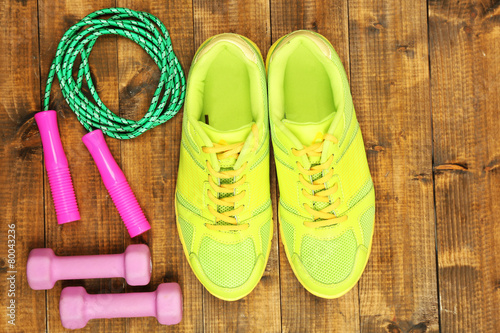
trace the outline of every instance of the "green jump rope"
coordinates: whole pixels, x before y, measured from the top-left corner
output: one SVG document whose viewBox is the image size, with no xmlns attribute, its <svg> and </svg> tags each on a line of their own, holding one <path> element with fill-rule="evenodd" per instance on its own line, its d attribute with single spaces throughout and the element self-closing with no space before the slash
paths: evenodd
<svg viewBox="0 0 500 333">
<path fill-rule="evenodd" d="M 129 139 L 134 138 L 148 130 L 169 120 L 179 111 L 183 104 L 185 95 L 185 76 L 178 60 L 173 51 L 169 33 L 161 21 L 151 14 L 124 8 L 108 8 L 93 12 L 66 31 L 59 44 L 48 75 L 43 104 L 43 111 L 36 114 L 35 118 L 41 133 L 46 166 L 59 224 L 79 220 L 79 213 L 66 157 L 62 148 L 58 130 L 55 111 L 49 111 L 50 96 L 52 84 L 57 74 L 63 96 L 81 124 L 89 131 L 82 139 L 92 155 L 97 165 L 104 183 L 132 237 L 145 232 L 150 226 L 135 197 L 123 173 L 110 153 L 102 133 L 117 139 Z M 97 38 L 103 35 L 117 35 L 125 37 L 139 44 L 153 59 L 160 69 L 160 79 L 148 110 L 142 119 L 136 121 L 120 117 L 111 112 L 100 99 L 90 74 L 89 57 Z M 81 59 L 75 81 L 72 70 L 79 54 Z M 84 79 L 88 86 L 92 99 L 87 98 L 82 91 Z"/>
<path fill-rule="evenodd" d="M 134 11 L 126 8 L 110 8 L 96 11 L 90 14 L 69 29 L 63 36 L 57 48 L 56 54 L 49 71 L 44 98 L 43 109 L 48 111 L 52 83 L 56 74 L 60 83 L 62 94 L 82 125 L 89 131 L 100 129 L 107 135 L 114 138 L 123 139 L 134 138 L 148 130 L 169 120 L 179 111 L 183 104 L 185 93 L 185 77 L 179 62 L 173 51 L 169 33 L 161 21 L 150 13 Z M 135 121 L 119 117 L 109 110 L 100 99 L 91 78 L 88 59 L 93 47 L 99 36 L 111 34 L 123 36 L 139 44 L 153 59 L 160 69 L 160 80 L 147 112 L 141 120 Z M 72 69 L 79 53 L 81 57 L 81 62 L 77 76 L 76 83 L 73 77 Z M 84 77 L 94 101 L 89 100 L 81 91 Z M 113 15 L 107 19 L 99 18 L 105 15 Z M 170 103 L 165 107 L 170 96 Z"/>
</svg>

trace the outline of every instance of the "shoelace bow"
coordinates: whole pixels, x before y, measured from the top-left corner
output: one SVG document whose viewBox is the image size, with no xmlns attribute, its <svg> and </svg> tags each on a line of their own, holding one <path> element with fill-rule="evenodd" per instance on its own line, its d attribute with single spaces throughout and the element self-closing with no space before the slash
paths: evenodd
<svg viewBox="0 0 500 333">
<path fill-rule="evenodd" d="M 236 189 L 246 181 L 246 175 L 243 175 L 239 180 L 229 184 L 225 184 L 221 183 L 221 179 L 229 179 L 233 178 L 234 180 L 243 173 L 249 162 L 245 162 L 239 169 L 235 170 L 215 171 L 208 160 L 207 165 L 209 173 L 209 183 L 212 189 L 217 193 L 234 194 L 221 198 L 216 196 L 208 189 L 208 198 L 217 205 L 234 208 L 232 210 L 221 213 L 208 204 L 208 209 L 211 214 L 215 216 L 217 222 L 223 221 L 228 224 L 206 224 L 207 228 L 214 230 L 229 231 L 244 230 L 248 228 L 248 224 L 238 224 L 237 220 L 235 216 L 241 213 L 245 208 L 243 204 L 236 208 L 235 203 L 243 199 L 246 193 L 246 190 L 236 194 Z M 231 157 L 237 159 L 244 145 L 244 142 L 228 145 L 227 144 L 213 143 L 213 147 L 202 147 L 204 153 L 215 153 L 219 161 Z M 254 136 L 254 143 L 253 152 L 258 148 L 258 127 L 254 123 L 251 128 Z M 213 179 L 214 177 L 219 180 L 218 185 Z"/>
<path fill-rule="evenodd" d="M 305 169 L 298 161 L 297 165 L 301 173 L 299 179 L 303 186 L 309 189 L 313 194 L 308 193 L 304 188 L 302 192 L 305 197 L 312 201 L 319 202 L 330 203 L 329 196 L 335 193 L 338 189 L 338 184 L 336 183 L 331 187 L 327 189 L 327 183 L 334 174 L 334 170 L 330 167 L 335 156 L 331 155 L 328 160 L 323 163 L 312 166 L 309 170 Z M 340 205 L 340 197 L 337 200 L 321 210 L 316 210 L 305 203 L 304 207 L 313 217 L 314 221 L 304 221 L 304 225 L 308 227 L 315 228 L 336 224 L 347 220 L 347 216 L 338 217 L 331 212 Z M 307 154 L 310 157 L 321 157 L 325 141 L 329 141 L 335 144 L 339 141 L 332 135 L 327 133 L 323 135 L 323 141 L 314 143 L 300 150 L 292 149 L 294 155 L 299 157 Z M 318 179 L 313 181 L 312 178 L 315 175 L 329 169 L 330 171 Z M 304 177 L 305 174 L 311 179 L 308 182 Z"/>
</svg>

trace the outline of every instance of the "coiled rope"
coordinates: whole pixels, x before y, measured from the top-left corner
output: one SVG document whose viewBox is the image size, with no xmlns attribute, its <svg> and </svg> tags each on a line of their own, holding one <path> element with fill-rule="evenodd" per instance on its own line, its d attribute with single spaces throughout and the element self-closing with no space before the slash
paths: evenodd
<svg viewBox="0 0 500 333">
<path fill-rule="evenodd" d="M 89 131 L 100 129 L 107 135 L 114 138 L 123 139 L 134 138 L 148 130 L 169 120 L 180 110 L 184 101 L 185 93 L 185 77 L 179 62 L 173 51 L 170 37 L 168 31 L 159 19 L 148 13 L 135 11 L 125 8 L 109 8 L 95 11 L 70 28 L 63 36 L 57 48 L 56 54 L 49 71 L 45 92 L 43 107 L 45 111 L 49 109 L 50 94 L 55 75 L 57 74 L 63 96 L 83 126 Z M 142 119 L 136 121 L 119 117 L 108 109 L 99 97 L 91 77 L 88 58 L 98 37 L 106 34 L 116 34 L 127 38 L 139 44 L 153 59 L 160 69 L 160 79 L 148 110 Z M 81 54 L 81 61 L 75 82 L 72 71 L 77 55 Z M 81 90 L 84 78 L 94 101 L 88 99 Z M 108 18 L 98 18 L 104 15 L 113 15 Z"/>
</svg>

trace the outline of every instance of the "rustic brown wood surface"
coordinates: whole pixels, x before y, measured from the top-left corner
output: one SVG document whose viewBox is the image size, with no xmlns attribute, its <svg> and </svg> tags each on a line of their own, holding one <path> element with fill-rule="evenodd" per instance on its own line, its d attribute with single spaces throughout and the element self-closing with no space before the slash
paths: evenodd
<svg viewBox="0 0 500 333">
<path fill-rule="evenodd" d="M 374 332 L 385 326 L 389 332 L 421 332 L 439 330 L 436 274 L 434 201 L 433 197 L 431 109 L 430 104 L 426 6 L 425 2 L 375 1 L 369 2 L 353 0 L 349 2 L 349 21 L 352 95 L 364 138 L 375 186 L 377 214 L 372 256 L 367 269 L 359 284 L 360 314 L 361 331 Z"/>
<path fill-rule="evenodd" d="M 440 304 L 442 327 L 451 332 L 500 332 L 500 230 L 499 226 L 500 194 L 500 3 L 496 1 L 486 1 L 442 2 L 430 2 L 429 11 L 429 30 L 434 140 L 434 175 L 437 225 Z"/>
<path fill-rule="evenodd" d="M 1 303 L 0 332 L 61 332 L 58 303 L 62 287 L 81 284 L 91 293 L 111 293 L 155 290 L 158 283 L 176 281 L 182 286 L 184 301 L 184 318 L 179 326 L 160 326 L 154 318 L 91 320 L 82 332 L 144 332 L 163 331 L 196 332 L 500 332 L 500 320 L 500 148 L 500 2 L 491 0 L 461 1 L 439 0 L 396 1 L 370 0 L 269 0 L 171 0 L 167 1 L 97 0 L 4 0 L 0 2 L 0 66 L 3 76 L 0 82 L 0 218 L 0 297 Z M 261 282 L 251 294 L 237 302 L 223 302 L 206 291 L 194 276 L 184 256 L 177 234 L 173 201 L 180 145 L 182 112 L 167 123 L 131 140 L 107 140 L 114 157 L 123 169 L 152 226 L 152 231 L 131 241 L 81 139 L 85 131 L 63 99 L 56 80 L 52 91 L 51 108 L 57 110 L 62 140 L 70 163 L 82 221 L 58 226 L 43 161 L 41 143 L 33 115 L 39 110 L 48 70 L 61 36 L 71 26 L 93 10 L 117 6 L 150 12 L 164 22 L 171 35 L 174 49 L 187 75 L 195 51 L 206 38 L 221 32 L 241 33 L 253 40 L 265 55 L 272 42 L 295 29 L 311 29 L 329 38 L 346 68 L 376 190 L 377 216 L 371 257 L 361 282 L 346 295 L 336 300 L 323 300 L 308 293 L 293 275 L 277 233 L 276 206 L 279 193 L 273 164 L 271 168 L 271 190 L 275 213 L 274 236 L 269 262 Z M 147 243 L 153 255 L 153 280 L 147 287 L 129 287 L 123 279 L 63 281 L 48 291 L 32 291 L 27 284 L 25 268 L 28 252 L 35 247 L 51 247 L 59 255 L 120 253 L 131 243 Z M 159 70 L 147 54 L 131 41 L 107 35 L 98 41 L 89 60 L 99 95 L 109 108 L 124 117 L 139 119 L 147 109 L 159 78 Z M 15 326 L 8 322 L 11 299 L 15 300 Z M 9 257 L 9 246 L 15 249 L 15 264 Z"/>
</svg>

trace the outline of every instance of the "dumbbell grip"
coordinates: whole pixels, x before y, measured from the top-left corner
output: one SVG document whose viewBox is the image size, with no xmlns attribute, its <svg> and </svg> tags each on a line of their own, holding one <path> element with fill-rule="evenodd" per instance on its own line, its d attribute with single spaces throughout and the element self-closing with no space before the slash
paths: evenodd
<svg viewBox="0 0 500 333">
<path fill-rule="evenodd" d="M 122 171 L 114 159 L 105 141 L 103 134 L 101 130 L 95 130 L 83 136 L 82 140 L 90 152 L 98 168 L 104 183 L 131 237 L 134 237 L 150 229 L 150 226 L 143 212 Z"/>
<path fill-rule="evenodd" d="M 84 279 L 101 278 L 108 278 L 121 277 L 125 278 L 124 263 L 124 253 L 119 254 L 99 255 L 75 256 L 57 256 L 52 259 L 52 269 L 53 277 L 58 280 Z"/>
<path fill-rule="evenodd" d="M 156 292 L 142 292 L 140 293 L 106 294 L 87 294 L 85 298 L 87 306 L 86 309 L 86 313 L 89 319 L 107 318 L 138 317 L 156 317 Z"/>
<path fill-rule="evenodd" d="M 39 129 L 41 137 L 46 168 L 47 172 L 58 223 L 61 224 L 79 220 L 80 216 L 79 212 L 66 156 L 61 143 L 57 122 L 57 111 L 49 110 L 45 111 L 37 112 L 34 117 Z"/>
</svg>

